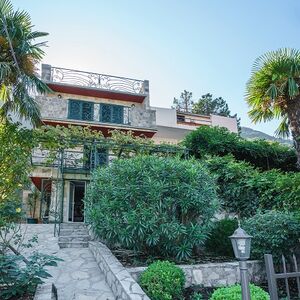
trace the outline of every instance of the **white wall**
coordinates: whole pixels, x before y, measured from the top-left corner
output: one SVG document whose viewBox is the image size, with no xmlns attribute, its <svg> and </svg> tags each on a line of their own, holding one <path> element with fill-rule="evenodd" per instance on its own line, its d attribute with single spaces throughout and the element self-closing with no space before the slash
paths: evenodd
<svg viewBox="0 0 300 300">
<path fill-rule="evenodd" d="M 156 110 L 156 125 L 159 126 L 176 127 L 177 125 L 177 117 L 176 110 L 171 108 L 152 107 L 151 109 Z"/>
<path fill-rule="evenodd" d="M 229 131 L 237 133 L 238 131 L 237 125 L 237 121 L 235 117 L 226 117 L 215 115 L 211 115 L 212 126 L 216 126 L 223 127 L 227 128 Z"/>
</svg>

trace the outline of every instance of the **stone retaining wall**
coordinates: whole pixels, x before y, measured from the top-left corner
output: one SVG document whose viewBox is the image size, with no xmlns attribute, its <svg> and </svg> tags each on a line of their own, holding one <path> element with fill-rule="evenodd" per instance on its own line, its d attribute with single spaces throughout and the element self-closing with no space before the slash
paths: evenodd
<svg viewBox="0 0 300 300">
<path fill-rule="evenodd" d="M 135 280 L 130 274 L 123 266 L 106 246 L 100 242 L 96 241 L 89 241 L 89 247 L 94 256 L 99 267 L 105 275 L 106 281 L 109 286 L 117 299 L 124 300 L 150 300 L 148 296 L 144 292 Z"/>
<path fill-rule="evenodd" d="M 234 284 L 240 282 L 240 274 L 238 264 L 238 262 L 227 262 L 223 263 L 214 263 L 191 265 L 178 265 L 184 271 L 186 279 L 186 287 L 193 285 L 202 285 L 205 287 L 210 287 L 225 286 Z M 250 282 L 257 283 L 264 281 L 266 277 L 265 273 L 264 266 L 261 262 L 257 261 L 249 261 L 248 264 Z M 128 271 L 136 281 L 139 277 L 146 267 L 137 267 L 135 268 L 127 268 Z"/>
</svg>

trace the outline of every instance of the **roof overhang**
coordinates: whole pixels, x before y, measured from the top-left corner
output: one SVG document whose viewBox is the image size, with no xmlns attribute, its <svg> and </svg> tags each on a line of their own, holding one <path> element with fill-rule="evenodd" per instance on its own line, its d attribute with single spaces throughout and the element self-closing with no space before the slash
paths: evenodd
<svg viewBox="0 0 300 300">
<path fill-rule="evenodd" d="M 118 130 L 126 132 L 131 131 L 132 131 L 133 135 L 136 136 L 144 136 L 148 138 L 152 138 L 157 131 L 157 130 L 149 128 L 131 127 L 126 125 L 108 124 L 92 122 L 88 123 L 80 121 L 76 121 L 72 120 L 72 122 L 66 121 L 68 120 L 50 119 L 46 119 L 42 118 L 42 123 L 46 125 L 57 126 L 59 126 L 58 125 L 67 127 L 72 125 L 73 126 L 80 126 L 89 127 L 93 130 L 101 131 L 105 137 L 109 137 L 111 135 L 110 131 L 114 130 Z"/>
<path fill-rule="evenodd" d="M 129 102 L 142 103 L 147 96 L 146 94 L 137 94 L 125 92 L 95 88 L 82 86 L 74 86 L 74 85 L 50 82 L 45 82 L 52 91 L 60 93 L 72 94 L 77 95 L 88 96 L 92 97 L 109 99 L 127 101 Z"/>
</svg>

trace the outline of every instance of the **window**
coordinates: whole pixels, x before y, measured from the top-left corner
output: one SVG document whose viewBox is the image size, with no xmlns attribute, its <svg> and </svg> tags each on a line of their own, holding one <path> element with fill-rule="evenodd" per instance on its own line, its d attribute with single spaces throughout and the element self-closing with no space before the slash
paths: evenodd
<svg viewBox="0 0 300 300">
<path fill-rule="evenodd" d="M 100 122 L 109 123 L 124 124 L 124 107 L 119 105 L 104 104 L 100 104 Z"/>
<path fill-rule="evenodd" d="M 94 103 L 90 102 L 83 101 L 77 100 L 69 100 L 69 105 L 68 118 L 70 119 L 81 120 L 92 121 L 94 116 Z"/>
</svg>

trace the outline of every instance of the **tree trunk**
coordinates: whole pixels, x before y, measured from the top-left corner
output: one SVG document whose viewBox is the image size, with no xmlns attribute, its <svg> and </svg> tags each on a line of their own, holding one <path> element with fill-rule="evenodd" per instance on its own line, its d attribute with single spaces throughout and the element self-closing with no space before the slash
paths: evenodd
<svg viewBox="0 0 300 300">
<path fill-rule="evenodd" d="M 289 126 L 294 142 L 294 144 L 297 156 L 297 167 L 300 171 L 300 97 L 298 97 L 294 99 L 290 99 L 287 104 L 288 104 L 288 106 L 286 110 L 289 121 Z"/>
</svg>

